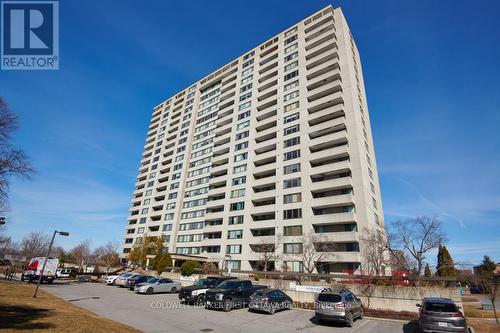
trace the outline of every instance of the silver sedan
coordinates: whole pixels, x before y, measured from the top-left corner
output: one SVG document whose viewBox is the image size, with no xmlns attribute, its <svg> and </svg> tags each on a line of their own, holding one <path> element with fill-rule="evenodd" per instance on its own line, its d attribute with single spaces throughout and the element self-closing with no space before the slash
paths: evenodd
<svg viewBox="0 0 500 333">
<path fill-rule="evenodd" d="M 168 278 L 153 278 L 144 283 L 135 286 L 134 291 L 137 293 L 150 294 L 167 292 L 171 293 L 175 293 L 179 291 L 181 287 L 180 283 L 174 281 Z"/>
</svg>

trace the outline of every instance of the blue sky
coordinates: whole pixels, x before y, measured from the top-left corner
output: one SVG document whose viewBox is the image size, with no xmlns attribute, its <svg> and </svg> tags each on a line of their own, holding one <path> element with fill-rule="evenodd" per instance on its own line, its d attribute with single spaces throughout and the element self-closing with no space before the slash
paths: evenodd
<svg viewBox="0 0 500 333">
<path fill-rule="evenodd" d="M 21 127 L 14 138 L 30 155 L 37 172 L 31 181 L 15 180 L 12 185 L 8 232 L 17 240 L 32 230 L 50 232 L 55 229 L 70 231 L 71 237 L 58 241 L 67 248 L 89 238 L 95 247 L 109 240 L 121 240 L 135 178 L 151 112 L 153 106 L 236 57 L 329 3 L 325 1 L 262 1 L 242 2 L 228 1 L 147 1 L 60 1 L 60 71 L 0 72 L 0 93 L 20 117 Z M 449 239 L 448 245 L 456 262 L 477 263 L 485 253 L 500 261 L 500 61 L 500 3 L 496 1 L 336 1 L 334 7 L 341 6 L 360 49 L 379 169 L 386 221 L 410 218 L 420 215 L 437 215 L 442 219 Z"/>
</svg>

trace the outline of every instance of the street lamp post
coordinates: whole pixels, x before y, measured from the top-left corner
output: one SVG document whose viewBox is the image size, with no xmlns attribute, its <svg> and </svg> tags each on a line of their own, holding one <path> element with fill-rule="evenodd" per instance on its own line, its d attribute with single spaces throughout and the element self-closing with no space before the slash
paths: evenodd
<svg viewBox="0 0 500 333">
<path fill-rule="evenodd" d="M 69 236 L 69 234 L 68 232 L 60 231 L 55 230 L 48 249 L 47 254 L 45 258 L 37 285 L 35 291 L 33 295 L 33 299 L 37 297 L 37 292 L 41 283 L 41 282 L 46 265 L 47 262 L 51 251 L 56 234 L 60 234 L 62 236 Z"/>
<path fill-rule="evenodd" d="M 225 259 L 226 269 L 228 270 L 228 274 L 230 277 L 231 273 L 231 266 L 230 268 L 229 264 L 231 260 L 231 255 L 227 254 L 226 254 Z"/>
</svg>

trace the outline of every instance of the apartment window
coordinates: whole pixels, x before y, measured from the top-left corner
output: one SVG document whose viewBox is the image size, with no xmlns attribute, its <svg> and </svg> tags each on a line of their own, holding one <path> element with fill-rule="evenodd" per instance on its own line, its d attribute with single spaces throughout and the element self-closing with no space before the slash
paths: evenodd
<svg viewBox="0 0 500 333">
<path fill-rule="evenodd" d="M 290 63 L 284 67 L 284 71 L 286 72 L 298 66 L 298 61 L 293 61 L 295 62 Z"/>
<path fill-rule="evenodd" d="M 176 183 L 172 183 L 170 186 L 170 188 L 171 190 L 179 188 L 179 182 L 174 182 Z"/>
<path fill-rule="evenodd" d="M 375 188 L 373 184 L 374 183 L 370 183 L 370 187 L 372 192 L 375 193 Z"/>
<path fill-rule="evenodd" d="M 246 182 L 246 176 L 240 176 L 242 177 L 237 177 L 232 179 L 232 184 L 233 186 L 238 185 L 245 184 Z"/>
<path fill-rule="evenodd" d="M 289 73 L 284 76 L 284 81 L 287 81 L 298 76 L 299 74 L 298 75 L 298 70 L 296 70 L 294 71 Z"/>
<path fill-rule="evenodd" d="M 173 193 L 169 193 L 168 198 L 168 200 L 175 199 L 177 198 L 178 194 L 177 192 L 171 192 Z"/>
<path fill-rule="evenodd" d="M 156 172 L 152 172 L 149 176 L 150 180 L 151 179 L 155 178 L 156 174 Z"/>
<path fill-rule="evenodd" d="M 239 130 L 250 126 L 250 122 L 248 119 L 247 121 L 240 123 L 236 126 L 236 130 Z"/>
<path fill-rule="evenodd" d="M 283 213 L 283 219 L 297 219 L 302 217 L 302 210 L 300 209 L 292 209 L 288 210 L 284 210 Z"/>
<path fill-rule="evenodd" d="M 235 145 L 235 151 L 237 151 L 243 149 L 248 148 L 249 144 L 247 140 L 246 142 L 239 143 Z"/>
<path fill-rule="evenodd" d="M 176 171 L 182 169 L 183 164 L 181 163 L 174 165 L 173 170 Z"/>
<path fill-rule="evenodd" d="M 291 43 L 295 41 L 296 39 L 297 41 L 297 35 L 295 35 L 293 36 L 288 38 L 284 41 L 284 45 L 290 44 Z"/>
<path fill-rule="evenodd" d="M 176 156 L 175 161 L 175 162 L 182 161 L 184 158 L 184 154 L 180 154 L 182 155 Z"/>
<path fill-rule="evenodd" d="M 180 179 L 181 175 L 181 173 L 176 173 L 172 175 L 172 180 L 179 179 Z"/>
<path fill-rule="evenodd" d="M 245 68 L 253 64 L 254 63 L 254 59 L 251 59 L 247 61 L 248 62 L 243 63 L 242 68 Z"/>
<path fill-rule="evenodd" d="M 148 190 L 145 192 L 145 196 L 148 196 L 152 194 L 152 190 L 150 190 L 152 189 Z"/>
<path fill-rule="evenodd" d="M 283 235 L 286 236 L 301 236 L 302 234 L 302 226 L 300 225 L 296 225 L 294 226 L 287 226 L 283 227 Z"/>
<path fill-rule="evenodd" d="M 144 234 L 144 232 L 145 228 L 143 227 L 139 227 L 137 230 L 137 234 Z"/>
<path fill-rule="evenodd" d="M 230 206 L 230 211 L 243 210 L 245 205 L 244 202 L 237 202 L 235 203 L 231 203 Z"/>
<path fill-rule="evenodd" d="M 253 67 L 249 67 L 251 68 L 248 68 L 242 71 L 242 76 L 245 76 L 251 74 L 253 71 Z"/>
<path fill-rule="evenodd" d="M 234 156 L 234 162 L 243 161 L 241 160 L 246 160 L 248 157 L 248 152 L 246 152 L 244 153 L 238 154 Z"/>
<path fill-rule="evenodd" d="M 300 144 L 300 137 L 295 137 L 284 141 L 284 148 L 285 148 Z M 300 157 L 300 152 L 299 155 Z"/>
<path fill-rule="evenodd" d="M 207 200 L 207 198 L 203 198 L 201 199 L 193 200 L 184 202 L 183 204 L 183 208 L 190 208 L 199 206 L 204 205 L 206 204 Z"/>
<path fill-rule="evenodd" d="M 298 178 L 294 178 L 290 179 L 284 181 L 284 188 L 291 188 L 301 186 L 301 179 L 299 176 Z"/>
<path fill-rule="evenodd" d="M 253 75 L 249 75 L 251 76 L 246 77 L 241 80 L 241 85 L 243 85 L 252 81 L 253 77 Z"/>
<path fill-rule="evenodd" d="M 174 202 L 170 202 L 172 203 L 167 203 L 166 208 L 167 210 L 172 209 L 174 209 L 176 207 L 176 203 Z"/>
<path fill-rule="evenodd" d="M 247 129 L 246 131 L 236 134 L 236 140 L 239 140 L 245 138 L 249 136 L 249 132 Z"/>
<path fill-rule="evenodd" d="M 228 231 L 228 239 L 240 239 L 242 238 L 243 230 L 230 230 L 232 231 Z"/>
<path fill-rule="evenodd" d="M 284 111 L 285 113 L 293 110 L 299 107 L 299 103 L 298 101 L 287 105 L 284 107 Z"/>
<path fill-rule="evenodd" d="M 290 134 L 298 132 L 300 129 L 300 128 L 299 124 L 292 126 L 284 129 L 284 134 L 285 136 Z"/>
<path fill-rule="evenodd" d="M 298 57 L 298 52 L 295 52 L 287 56 L 285 56 L 284 61 L 285 63 L 289 61 Z"/>
<path fill-rule="evenodd" d="M 239 189 L 237 190 L 232 190 L 230 196 L 232 198 L 242 197 L 245 196 L 245 189 Z"/>
<path fill-rule="evenodd" d="M 150 199 L 146 199 L 143 201 L 143 205 L 148 205 L 150 203 Z"/>
<path fill-rule="evenodd" d="M 248 117 L 251 115 L 251 111 L 249 110 L 247 111 L 246 111 L 242 113 L 238 114 L 238 121 Z"/>
<path fill-rule="evenodd" d="M 239 109 L 240 111 L 250 107 L 251 105 L 251 101 L 247 101 L 249 102 L 244 103 L 239 106 Z"/>
<path fill-rule="evenodd" d="M 189 212 L 185 212 L 181 214 L 181 219 L 188 219 L 193 218 L 202 217 L 205 215 L 205 211 L 204 209 L 202 210 L 193 211 Z"/>
<path fill-rule="evenodd" d="M 253 84 L 251 83 L 249 84 L 248 84 L 240 88 L 240 93 L 242 93 L 248 90 L 252 89 Z"/>
<path fill-rule="evenodd" d="M 143 208 L 141 212 L 141 214 L 147 214 L 148 212 L 148 208 Z"/>
<path fill-rule="evenodd" d="M 244 94 L 239 97 L 240 102 L 241 102 L 252 97 L 252 92 L 250 92 L 245 94 Z"/>
<path fill-rule="evenodd" d="M 286 243 L 284 244 L 283 245 L 283 252 L 286 254 L 301 254 L 302 252 L 302 243 Z"/>
<path fill-rule="evenodd" d="M 167 215 L 166 213 L 164 220 L 173 220 L 174 218 L 174 213 L 168 213 Z"/>
<path fill-rule="evenodd" d="M 233 270 L 240 270 L 241 268 L 241 261 L 239 260 L 230 260 L 228 261 L 227 262 L 228 268 L 231 268 Z"/>
<path fill-rule="evenodd" d="M 291 194 L 288 194 L 283 196 L 283 200 L 284 204 L 292 203 L 301 202 L 301 193 L 295 193 Z"/>
<path fill-rule="evenodd" d="M 147 220 L 147 218 L 146 217 L 142 217 L 141 219 L 140 217 L 139 223 L 141 224 L 145 224 Z"/>
<path fill-rule="evenodd" d="M 150 181 L 147 183 L 147 187 L 152 187 L 154 185 L 154 181 Z"/>
<path fill-rule="evenodd" d="M 208 193 L 209 188 L 207 187 L 197 189 L 188 191 L 185 192 L 185 197 L 191 197 L 199 195 Z"/>
<path fill-rule="evenodd" d="M 298 163 L 294 164 L 288 165 L 284 167 L 284 174 L 288 174 L 298 172 L 300 172 L 300 163 Z"/>
<path fill-rule="evenodd" d="M 292 159 L 299 158 L 300 156 L 300 149 L 298 150 L 296 150 L 284 153 L 284 161 L 290 160 Z"/>
<path fill-rule="evenodd" d="M 295 113 L 284 117 L 284 124 L 286 124 L 293 121 L 298 120 L 300 117 L 299 113 Z"/>
<path fill-rule="evenodd" d="M 240 245 L 227 245 L 226 253 L 231 254 L 240 254 L 242 249 L 242 246 Z"/>
<path fill-rule="evenodd" d="M 299 90 L 295 91 L 285 95 L 284 98 L 284 100 L 285 102 L 290 100 L 299 96 L 299 91 L 297 91 Z"/>
<path fill-rule="evenodd" d="M 284 261 L 284 269 L 285 271 L 302 273 L 303 271 L 303 263 L 299 261 Z"/>
<path fill-rule="evenodd" d="M 246 171 L 247 169 L 247 164 L 242 164 L 244 165 L 241 165 L 233 167 L 233 174 L 234 174 Z"/>
<path fill-rule="evenodd" d="M 372 198 L 372 203 L 374 208 L 377 208 L 377 203 L 375 199 L 376 198 Z"/>
<path fill-rule="evenodd" d="M 284 53 L 285 55 L 290 53 L 296 50 L 297 48 L 298 50 L 298 44 L 296 44 L 298 43 L 294 44 L 285 48 Z"/>
<path fill-rule="evenodd" d="M 191 177 L 201 175 L 201 174 L 209 172 L 211 168 L 212 167 L 208 166 L 206 167 L 205 167 L 194 170 L 188 172 L 188 177 Z"/>
<path fill-rule="evenodd" d="M 284 86 L 284 91 L 287 91 L 299 86 L 299 80 L 296 80 L 296 81 L 289 83 Z"/>
<path fill-rule="evenodd" d="M 164 224 L 162 230 L 162 231 L 166 232 L 164 231 L 171 231 L 172 229 L 172 224 Z"/>
<path fill-rule="evenodd" d="M 252 51 L 250 52 L 243 57 L 243 60 L 246 60 L 253 56 L 255 53 L 255 51 Z"/>
<path fill-rule="evenodd" d="M 229 217 L 228 222 L 229 225 L 243 224 L 244 218 L 243 214 L 238 216 L 235 216 Z"/>
<path fill-rule="evenodd" d="M 285 31 L 284 37 L 286 38 L 290 36 L 296 32 L 297 31 L 297 27 L 294 27 L 292 28 L 286 32 Z"/>
</svg>

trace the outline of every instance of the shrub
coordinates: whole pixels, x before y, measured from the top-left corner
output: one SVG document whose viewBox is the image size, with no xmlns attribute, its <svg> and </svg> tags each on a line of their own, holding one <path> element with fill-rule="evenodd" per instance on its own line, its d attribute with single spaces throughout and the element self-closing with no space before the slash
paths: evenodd
<svg viewBox="0 0 500 333">
<path fill-rule="evenodd" d="M 195 273 L 195 271 L 196 269 L 201 267 L 200 263 L 195 261 L 185 261 L 181 266 L 181 274 L 184 276 L 190 276 Z"/>
<path fill-rule="evenodd" d="M 165 272 L 167 268 L 172 266 L 172 261 L 171 257 L 169 253 L 164 253 L 164 255 L 163 253 L 158 261 L 157 260 L 156 266 L 157 274 L 160 275 L 164 272 Z"/>
</svg>

